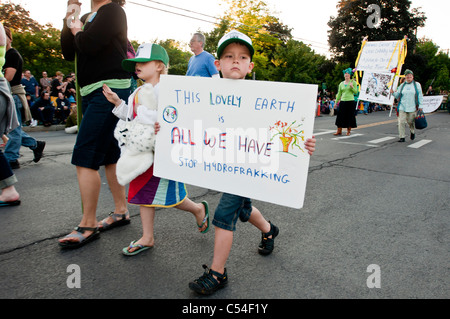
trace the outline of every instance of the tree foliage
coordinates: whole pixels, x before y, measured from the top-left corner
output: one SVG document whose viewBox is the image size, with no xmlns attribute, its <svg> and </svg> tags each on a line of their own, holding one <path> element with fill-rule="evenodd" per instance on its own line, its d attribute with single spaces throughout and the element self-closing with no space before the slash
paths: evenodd
<svg viewBox="0 0 450 319">
<path fill-rule="evenodd" d="M 163 41 L 161 40 L 158 44 L 165 48 L 168 54 L 170 62 L 169 74 L 176 75 L 185 75 L 187 71 L 187 67 L 189 59 L 192 55 L 192 54 L 188 52 L 184 52 L 181 48 L 181 44 L 179 42 L 172 39 L 170 39 Z"/>
<path fill-rule="evenodd" d="M 49 24 L 41 25 L 30 17 L 29 12 L 24 9 L 19 5 L 9 4 L 2 4 L 0 7 L 0 22 L 11 29 L 13 37 L 13 41 L 12 46 L 18 50 L 22 56 L 24 61 L 23 69 L 29 69 L 34 76 L 39 80 L 43 70 L 48 72 L 49 77 L 54 75 L 58 70 L 66 74 L 74 71 L 74 63 L 64 60 L 60 44 L 60 31 Z"/>
<path fill-rule="evenodd" d="M 408 45 L 409 50 L 412 52 L 417 42 L 415 33 L 418 28 L 424 26 L 426 18 L 423 13 L 416 9 L 411 9 L 411 0 L 340 0 L 337 5 L 338 13 L 337 17 L 331 17 L 328 23 L 330 29 L 328 32 L 328 40 L 331 50 L 335 59 L 340 62 L 349 62 L 354 66 L 362 42 L 365 37 L 370 41 L 400 40 L 407 36 L 409 40 Z M 368 11 L 369 5 L 377 5 L 380 9 L 380 14 L 378 23 L 375 27 L 368 22 L 371 17 L 372 13 Z"/>
<path fill-rule="evenodd" d="M 308 45 L 294 39 L 291 33 L 292 29 L 287 26 L 269 10 L 265 2 L 260 0 L 222 0 L 228 7 L 220 18 L 220 22 L 211 30 L 206 31 L 198 30 L 206 35 L 205 50 L 215 55 L 219 39 L 232 29 L 236 29 L 250 36 L 253 42 L 255 53 L 253 60 L 255 64 L 254 75 L 257 80 L 263 80 L 318 84 L 325 83 L 330 91 L 335 91 L 342 78 L 342 69 L 353 67 L 364 37 L 368 37 L 369 41 L 398 40 L 408 35 L 408 54 L 404 67 L 414 70 L 416 79 L 425 87 L 432 83 L 435 89 L 450 90 L 450 60 L 448 54 L 439 51 L 439 47 L 428 39 L 416 39 L 415 32 L 418 27 L 424 26 L 427 17 L 417 9 L 411 8 L 411 0 L 370 0 L 343 0 L 337 1 L 338 14 L 336 18 L 331 17 L 327 25 L 330 27 L 328 40 L 331 48 L 332 60 L 314 52 Z M 21 52 L 25 62 L 24 68 L 31 70 L 34 75 L 38 75 L 45 69 L 50 76 L 59 70 L 65 73 L 71 72 L 75 69 L 73 63 L 65 61 L 62 56 L 60 44 L 60 31 L 49 25 L 42 26 L 31 18 L 29 13 L 19 5 L 9 4 L 0 4 L 0 21 L 12 29 L 14 38 L 13 46 Z M 170 60 L 169 74 L 184 75 L 192 52 L 184 50 L 179 42 L 169 39 L 167 40 L 154 40 L 167 50 Z M 370 28 L 367 22 L 371 12 L 367 12 L 368 4 L 377 4 L 381 9 L 381 18 L 376 28 Z M 132 41 L 133 46 L 136 50 L 140 43 Z"/>
<path fill-rule="evenodd" d="M 450 61 L 449 57 L 446 53 L 439 51 L 439 47 L 429 39 L 424 38 L 418 41 L 415 52 L 411 54 L 410 58 L 405 64 L 405 68 L 409 68 L 415 70 L 415 77 L 426 89 L 431 83 L 437 94 L 441 90 L 450 90 L 450 78 L 449 74 L 450 66 Z"/>
<path fill-rule="evenodd" d="M 255 53 L 253 60 L 255 64 L 255 77 L 261 80 L 269 80 L 272 72 L 273 65 L 272 61 L 277 47 L 285 44 L 288 39 L 292 38 L 290 29 L 281 22 L 278 18 L 271 14 L 265 2 L 258 0 L 225 0 L 228 4 L 229 8 L 225 11 L 226 13 L 221 19 L 227 21 L 228 26 L 228 30 L 235 29 L 247 34 L 252 40 Z"/>
</svg>

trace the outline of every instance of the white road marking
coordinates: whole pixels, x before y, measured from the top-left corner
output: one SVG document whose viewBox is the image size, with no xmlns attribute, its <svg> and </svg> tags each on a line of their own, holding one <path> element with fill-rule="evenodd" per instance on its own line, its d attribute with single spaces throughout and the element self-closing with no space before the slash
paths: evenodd
<svg viewBox="0 0 450 319">
<path fill-rule="evenodd" d="M 331 131 L 326 131 L 318 133 L 313 133 L 313 136 L 317 136 L 333 133 L 337 131 L 335 130 L 329 130 Z"/>
<path fill-rule="evenodd" d="M 391 140 L 391 139 L 395 139 L 397 137 L 383 137 L 385 138 L 375 139 L 377 140 L 368 141 L 368 143 L 371 143 L 376 144 Z"/>
<path fill-rule="evenodd" d="M 423 140 L 419 141 L 415 143 L 408 146 L 408 147 L 412 148 L 416 148 L 416 149 L 421 147 L 433 141 L 431 140 Z"/>
<path fill-rule="evenodd" d="M 359 145 L 365 146 L 368 147 L 379 147 L 378 145 L 368 144 L 360 143 L 356 143 L 341 141 L 343 142 L 339 142 L 339 143 L 344 144 Z"/>
<path fill-rule="evenodd" d="M 359 136 L 363 136 L 365 134 L 352 134 L 349 136 L 344 136 L 333 138 L 331 139 L 334 140 L 338 140 L 347 139 Z M 343 134 L 345 134 L 344 132 Z"/>
</svg>

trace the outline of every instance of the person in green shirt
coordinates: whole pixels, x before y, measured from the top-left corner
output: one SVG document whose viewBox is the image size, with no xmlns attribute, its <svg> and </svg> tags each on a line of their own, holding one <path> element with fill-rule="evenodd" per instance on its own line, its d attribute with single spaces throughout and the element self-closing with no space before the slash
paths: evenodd
<svg viewBox="0 0 450 319">
<path fill-rule="evenodd" d="M 339 85 L 338 89 L 338 93 L 336 97 L 336 104 L 339 103 L 339 109 L 335 123 L 337 127 L 337 132 L 333 135 L 342 135 L 342 128 L 347 128 L 347 136 L 351 135 L 351 129 L 357 127 L 355 114 L 356 102 L 354 97 L 358 92 L 358 87 L 357 82 L 351 79 L 353 69 L 349 68 L 343 71 L 344 75 L 344 80 Z"/>
</svg>

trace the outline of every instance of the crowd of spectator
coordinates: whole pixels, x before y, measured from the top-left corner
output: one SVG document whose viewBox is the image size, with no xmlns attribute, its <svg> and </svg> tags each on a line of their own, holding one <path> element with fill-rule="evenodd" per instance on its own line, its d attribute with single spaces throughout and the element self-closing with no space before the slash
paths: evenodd
<svg viewBox="0 0 450 319">
<path fill-rule="evenodd" d="M 320 108 L 320 114 L 324 114 L 328 115 L 333 116 L 337 115 L 339 109 L 339 105 L 336 101 L 335 97 L 330 94 L 326 94 L 323 97 L 319 95 L 317 99 L 317 104 Z M 355 114 L 362 114 L 367 115 L 374 112 L 390 110 L 390 106 L 388 105 L 366 101 L 359 101 L 355 110 Z"/>
<path fill-rule="evenodd" d="M 59 71 L 50 79 L 46 71 L 42 71 L 42 77 L 38 80 L 31 74 L 30 70 L 25 70 L 22 76 L 21 83 L 25 88 L 27 100 L 32 116 L 31 122 L 25 122 L 23 116 L 23 125 L 28 125 L 32 126 L 43 125 L 47 127 L 57 124 L 66 124 L 70 114 L 76 114 L 76 97 L 75 74 L 73 73 L 66 75 Z M 72 117 L 71 122 L 74 120 Z"/>
</svg>

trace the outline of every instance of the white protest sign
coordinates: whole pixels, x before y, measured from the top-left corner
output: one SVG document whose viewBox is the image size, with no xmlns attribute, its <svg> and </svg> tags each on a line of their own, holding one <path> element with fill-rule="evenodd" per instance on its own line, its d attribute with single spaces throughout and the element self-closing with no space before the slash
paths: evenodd
<svg viewBox="0 0 450 319">
<path fill-rule="evenodd" d="M 399 54 L 403 48 L 403 41 L 370 41 L 365 44 L 362 50 L 356 69 L 360 71 L 384 72 L 389 73 L 394 69 L 398 67 L 400 54 Z"/>
<path fill-rule="evenodd" d="M 442 104 L 443 98 L 445 96 L 424 96 L 422 106 L 424 114 L 425 113 L 429 113 L 433 112 L 438 109 L 441 104 Z"/>
<path fill-rule="evenodd" d="M 361 84 L 361 88 L 359 98 L 359 100 L 366 101 L 388 105 L 393 105 L 394 101 L 394 96 L 390 93 L 390 89 L 389 85 L 392 81 L 394 77 L 395 73 L 385 73 L 365 72 Z M 398 78 L 395 79 L 394 88 L 395 88 L 398 82 Z"/>
<path fill-rule="evenodd" d="M 210 78 L 164 75 L 160 79 L 158 113 L 161 129 L 157 135 L 154 166 L 154 175 L 188 184 L 300 209 L 303 205 L 309 165 L 309 156 L 304 147 L 304 140 L 312 136 L 315 114 L 315 105 L 318 86 L 314 85 L 244 80 L 214 79 Z"/>
</svg>

